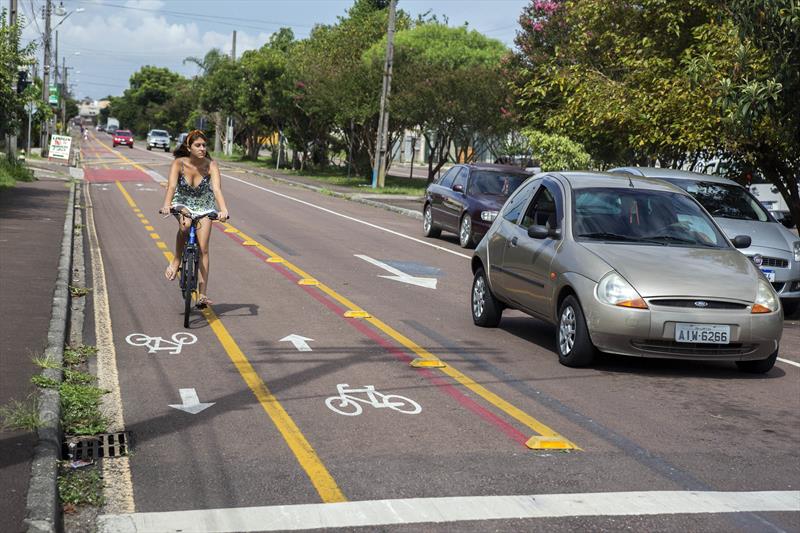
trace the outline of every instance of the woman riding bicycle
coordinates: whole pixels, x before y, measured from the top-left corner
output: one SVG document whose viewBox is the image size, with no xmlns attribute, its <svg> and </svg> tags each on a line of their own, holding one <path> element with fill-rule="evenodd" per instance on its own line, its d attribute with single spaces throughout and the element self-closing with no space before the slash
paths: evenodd
<svg viewBox="0 0 800 533">
<path fill-rule="evenodd" d="M 207 151 L 207 138 L 201 130 L 193 130 L 173 152 L 175 159 L 171 166 L 168 183 L 163 205 L 159 212 L 166 215 L 174 208 L 193 217 L 217 211 L 219 220 L 224 222 L 229 216 L 222 192 L 220 175 L 217 163 L 212 160 Z M 206 296 L 209 272 L 209 243 L 212 221 L 205 217 L 198 222 L 196 231 L 200 254 L 200 260 L 197 307 L 202 308 L 213 302 Z M 165 271 L 165 275 L 168 280 L 174 280 L 180 268 L 180 260 L 188 235 L 191 224 L 191 218 L 182 214 L 178 214 L 179 227 L 177 232 L 175 254 L 174 258 Z"/>
</svg>

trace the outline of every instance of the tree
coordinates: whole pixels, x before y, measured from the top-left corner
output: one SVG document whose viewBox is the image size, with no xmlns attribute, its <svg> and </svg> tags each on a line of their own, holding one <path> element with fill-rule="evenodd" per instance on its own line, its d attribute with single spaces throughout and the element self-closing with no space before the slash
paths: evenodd
<svg viewBox="0 0 800 533">
<path fill-rule="evenodd" d="M 548 134 L 527 128 L 523 133 L 529 141 L 529 155 L 536 160 L 543 171 L 575 170 L 588 168 L 591 162 L 591 158 L 581 145 L 562 135 Z"/>
<path fill-rule="evenodd" d="M 504 108 L 509 96 L 506 80 L 501 69 L 501 61 L 508 51 L 500 42 L 463 27 L 452 28 L 435 22 L 421 24 L 414 28 L 397 32 L 395 39 L 394 76 L 390 107 L 390 117 L 394 123 L 404 127 L 419 127 L 431 149 L 428 159 L 428 181 L 432 179 L 449 157 L 451 147 L 455 147 L 456 159 L 469 162 L 484 148 L 488 139 L 505 134 L 509 126 L 504 117 Z M 364 56 L 374 67 L 382 65 L 384 42 L 374 45 Z"/>
<path fill-rule="evenodd" d="M 187 112 L 191 106 L 190 101 L 191 95 L 184 90 L 191 82 L 166 68 L 151 66 L 144 66 L 130 77 L 129 88 L 124 91 L 123 96 L 111 98 L 109 113 L 120 120 L 121 125 L 137 133 L 143 133 L 153 128 L 164 128 L 176 131 L 185 123 Z M 183 98 L 183 103 L 175 100 L 179 96 Z"/>
<path fill-rule="evenodd" d="M 9 25 L 7 21 L 7 12 L 4 8 L 0 13 L 1 18 L 0 25 L 0 136 L 18 134 L 24 112 L 23 107 L 26 101 L 25 97 L 17 91 L 18 73 L 25 63 L 28 57 L 32 56 L 34 49 L 33 43 L 20 49 L 21 27 L 17 24 Z"/>
</svg>

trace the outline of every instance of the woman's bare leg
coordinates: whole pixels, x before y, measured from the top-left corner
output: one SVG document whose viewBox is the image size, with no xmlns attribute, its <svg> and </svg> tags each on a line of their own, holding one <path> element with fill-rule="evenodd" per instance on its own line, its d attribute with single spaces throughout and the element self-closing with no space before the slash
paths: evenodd
<svg viewBox="0 0 800 533">
<path fill-rule="evenodd" d="M 184 246 L 187 240 L 191 221 L 188 217 L 179 217 L 179 226 L 176 237 L 175 253 L 173 259 L 165 273 L 166 279 L 174 279 L 175 276 L 170 278 L 170 271 L 176 272 L 179 267 Z"/>
<path fill-rule="evenodd" d="M 199 226 L 196 231 L 197 238 L 200 251 L 200 258 L 198 292 L 200 297 L 205 296 L 207 288 L 210 264 L 209 257 L 209 245 L 212 222 L 208 219 L 202 219 Z"/>
</svg>

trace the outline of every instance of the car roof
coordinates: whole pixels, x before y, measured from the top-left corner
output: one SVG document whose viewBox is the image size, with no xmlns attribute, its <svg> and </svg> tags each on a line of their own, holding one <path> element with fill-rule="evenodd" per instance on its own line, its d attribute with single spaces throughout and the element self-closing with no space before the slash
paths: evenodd
<svg viewBox="0 0 800 533">
<path fill-rule="evenodd" d="M 130 130 L 121 129 L 117 129 L 116 132 L 118 134 L 127 134 L 131 133 Z"/>
<path fill-rule="evenodd" d="M 154 129 L 149 133 L 167 133 L 167 131 L 162 129 Z"/>
<path fill-rule="evenodd" d="M 675 179 L 680 179 L 718 183 L 722 183 L 732 185 L 738 185 L 735 181 L 715 175 L 703 174 L 682 170 L 665 168 L 649 167 L 620 167 L 609 170 L 616 173 L 616 172 L 633 174 L 639 176 L 654 178 Z"/>
<path fill-rule="evenodd" d="M 530 175 L 531 173 L 520 167 L 512 165 L 474 162 L 465 165 L 472 169 L 511 173 L 522 174 L 526 174 Z"/>
<path fill-rule="evenodd" d="M 686 193 L 683 189 L 664 181 L 645 177 L 622 173 L 613 173 L 589 171 L 566 171 L 564 172 L 540 174 L 536 176 L 545 176 L 549 175 L 558 177 L 564 180 L 574 189 L 601 187 L 612 188 L 630 188 L 632 183 L 634 188 L 652 190 Z"/>
</svg>

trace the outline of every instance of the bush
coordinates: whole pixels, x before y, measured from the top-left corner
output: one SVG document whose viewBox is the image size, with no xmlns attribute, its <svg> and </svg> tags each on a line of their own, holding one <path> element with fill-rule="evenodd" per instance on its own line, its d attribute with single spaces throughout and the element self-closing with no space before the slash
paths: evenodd
<svg viewBox="0 0 800 533">
<path fill-rule="evenodd" d="M 564 136 L 555 134 L 548 134 L 534 130 L 528 129 L 523 131 L 530 144 L 532 158 L 539 160 L 542 171 L 575 170 L 587 170 L 591 163 L 591 158 L 582 145 Z"/>
<path fill-rule="evenodd" d="M 7 187 L 12 187 L 18 181 L 33 181 L 34 177 L 32 171 L 23 165 L 18 163 L 9 161 L 6 157 L 0 155 L 0 188 Z"/>
</svg>

